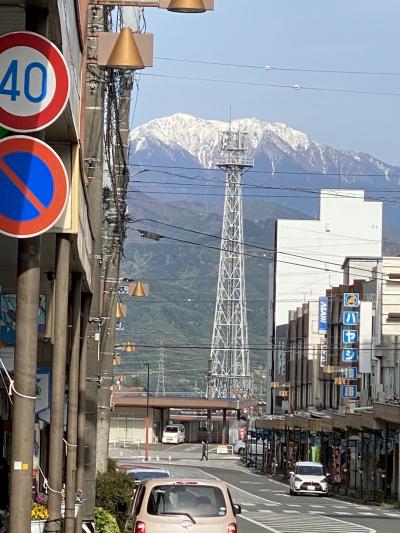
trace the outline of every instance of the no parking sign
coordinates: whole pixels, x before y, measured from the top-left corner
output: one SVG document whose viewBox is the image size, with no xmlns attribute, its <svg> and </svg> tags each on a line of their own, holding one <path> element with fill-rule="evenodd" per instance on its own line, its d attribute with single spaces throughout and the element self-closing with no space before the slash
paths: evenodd
<svg viewBox="0 0 400 533">
<path fill-rule="evenodd" d="M 27 136 L 17 135 L 0 140 L 0 232 L 9 236 L 22 238 L 31 237 L 42 234 L 53 226 L 64 210 L 68 196 L 69 184 L 66 170 L 60 158 L 56 152 L 42 141 Z"/>
<path fill-rule="evenodd" d="M 7 129 L 18 132 L 31 132 L 40 130 L 52 124 L 64 110 L 69 96 L 70 84 L 68 68 L 62 53 L 51 41 L 35 33 L 23 31 L 10 33 L 0 36 L 0 125 Z"/>
</svg>

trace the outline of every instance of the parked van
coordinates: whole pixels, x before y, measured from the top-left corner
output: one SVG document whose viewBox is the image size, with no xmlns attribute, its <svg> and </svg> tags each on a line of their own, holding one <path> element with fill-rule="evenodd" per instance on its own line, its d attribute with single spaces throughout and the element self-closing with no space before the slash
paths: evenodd
<svg viewBox="0 0 400 533">
<path fill-rule="evenodd" d="M 165 427 L 163 433 L 162 439 L 162 443 L 169 444 L 169 443 L 174 444 L 185 443 L 185 427 L 181 424 L 170 424 Z"/>
</svg>

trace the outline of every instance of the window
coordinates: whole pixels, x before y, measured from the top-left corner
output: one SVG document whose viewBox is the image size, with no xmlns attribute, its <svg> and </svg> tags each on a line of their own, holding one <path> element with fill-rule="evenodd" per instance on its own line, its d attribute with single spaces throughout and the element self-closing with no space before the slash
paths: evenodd
<svg viewBox="0 0 400 533">
<path fill-rule="evenodd" d="M 322 476 L 324 475 L 323 468 L 319 466 L 312 466 L 306 465 L 308 466 L 303 465 L 305 466 L 298 466 L 297 465 L 295 474 L 303 475 L 318 476 Z"/>
<path fill-rule="evenodd" d="M 147 512 L 152 515 L 184 514 L 187 513 L 192 516 L 203 517 L 212 517 L 225 516 L 227 512 L 225 499 L 222 491 L 217 487 L 201 485 L 162 485 L 154 487 L 151 491 L 148 502 Z"/>
<path fill-rule="evenodd" d="M 163 430 L 167 433 L 177 433 L 178 431 L 178 427 L 170 426 L 166 426 L 165 430 Z"/>
<path fill-rule="evenodd" d="M 141 506 L 142 504 L 143 498 L 145 491 L 145 487 L 142 485 L 140 485 L 137 490 L 134 498 L 132 514 L 136 516 L 140 511 Z"/>
</svg>

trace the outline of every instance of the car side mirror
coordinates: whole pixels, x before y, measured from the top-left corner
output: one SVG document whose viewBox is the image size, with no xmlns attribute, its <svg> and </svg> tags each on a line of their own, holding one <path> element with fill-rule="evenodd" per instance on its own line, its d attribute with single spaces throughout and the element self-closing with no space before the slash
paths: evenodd
<svg viewBox="0 0 400 533">
<path fill-rule="evenodd" d="M 233 504 L 233 507 L 235 515 L 240 515 L 242 512 L 241 505 L 237 504 Z"/>
<path fill-rule="evenodd" d="M 326 473 L 325 475 L 326 477 L 330 477 L 332 475 L 330 473 Z"/>
<path fill-rule="evenodd" d="M 292 476 L 293 476 L 296 474 L 292 471 L 291 471 L 288 473 Z"/>
</svg>

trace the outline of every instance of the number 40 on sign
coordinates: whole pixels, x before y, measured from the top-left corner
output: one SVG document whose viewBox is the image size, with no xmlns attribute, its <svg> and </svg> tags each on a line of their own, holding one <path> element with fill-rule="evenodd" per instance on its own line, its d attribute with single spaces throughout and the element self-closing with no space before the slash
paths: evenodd
<svg viewBox="0 0 400 533">
<path fill-rule="evenodd" d="M 0 125 L 12 131 L 21 132 L 37 131 L 46 127 L 55 121 L 64 109 L 68 101 L 70 85 L 68 67 L 61 53 L 55 45 L 40 35 L 30 32 L 15 32 L 0 36 Z"/>
</svg>

